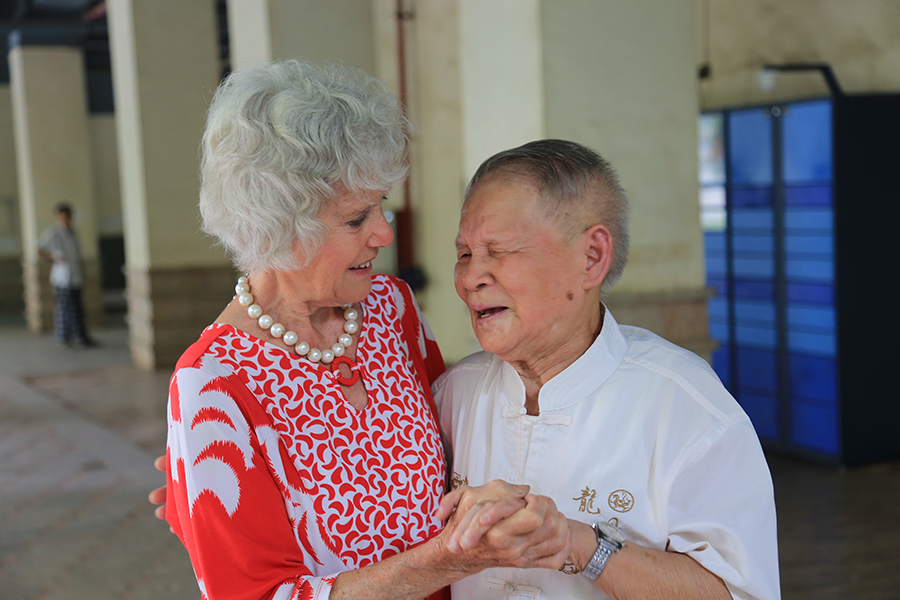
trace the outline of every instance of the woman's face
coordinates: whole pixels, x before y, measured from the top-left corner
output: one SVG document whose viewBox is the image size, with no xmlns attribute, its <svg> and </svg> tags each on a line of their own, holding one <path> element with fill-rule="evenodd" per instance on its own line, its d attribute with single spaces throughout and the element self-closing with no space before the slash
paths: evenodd
<svg viewBox="0 0 900 600">
<path fill-rule="evenodd" d="M 365 191 L 353 194 L 340 181 L 333 186 L 337 196 L 323 208 L 320 214 L 320 221 L 329 229 L 329 234 L 319 252 L 301 272 L 303 278 L 304 296 L 323 306 L 338 306 L 346 303 L 362 301 L 369 293 L 371 286 L 372 262 L 378 254 L 378 249 L 389 245 L 393 239 L 393 232 L 383 214 L 381 203 L 388 190 Z"/>
<path fill-rule="evenodd" d="M 568 243 L 557 226 L 548 219 L 539 208 L 537 190 L 526 181 L 500 177 L 486 180 L 470 192 L 463 209 L 457 241 L 456 290 L 469 309 L 473 330 L 482 347 L 506 361 L 531 363 L 544 357 L 567 351 L 568 346 L 584 338 L 586 298 L 582 283 L 582 274 L 585 263 L 580 243 Z"/>
</svg>

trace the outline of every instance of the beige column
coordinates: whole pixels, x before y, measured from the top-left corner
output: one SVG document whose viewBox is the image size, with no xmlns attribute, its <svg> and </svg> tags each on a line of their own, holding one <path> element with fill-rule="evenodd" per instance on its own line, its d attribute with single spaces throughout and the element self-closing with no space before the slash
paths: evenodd
<svg viewBox="0 0 900 600">
<path fill-rule="evenodd" d="M 10 86 L 8 82 L 0 83 L 0 314 L 24 314 L 24 304 L 23 272 L 21 263 L 22 253 L 18 199 L 18 186 Z"/>
<path fill-rule="evenodd" d="M 697 93 L 693 3 L 671 2 L 599 0 L 592 2 L 542 2 L 543 60 L 545 67 L 546 134 L 550 137 L 573 139 L 593 147 L 615 165 L 631 201 L 631 252 L 625 275 L 607 302 L 620 322 L 644 326 L 681 345 L 706 355 L 710 348 L 706 310 L 705 276 L 697 190 L 697 118 L 699 111 Z"/>
<path fill-rule="evenodd" d="M 31 330 L 40 331 L 52 327 L 52 292 L 48 279 L 49 267 L 38 260 L 36 252 L 40 234 L 55 222 L 53 207 L 63 200 L 73 205 L 75 228 L 78 234 L 82 253 L 84 277 L 84 301 L 89 323 L 96 322 L 100 312 L 99 271 L 88 119 L 81 49 L 72 47 L 29 46 L 18 44 L 10 50 L 9 56 L 20 205 L 20 213 L 27 320 Z"/>
<path fill-rule="evenodd" d="M 396 0 L 342 0 L 338 2 L 323 2 L 319 0 L 231 0 L 227 3 L 231 66 L 236 69 L 253 62 L 290 58 L 339 60 L 358 67 L 381 80 L 393 91 L 397 90 L 396 20 Z M 396 274 L 396 243 L 380 251 L 374 266 L 376 271 Z M 384 206 L 387 211 L 396 211 L 402 204 L 402 186 L 397 185 Z"/>
<path fill-rule="evenodd" d="M 232 68 L 237 68 L 249 62 L 282 58 L 323 58 L 340 59 L 375 75 L 373 15 L 373 0 L 342 0 L 335 2 L 316 0 L 230 0 L 227 4 Z"/>
<path fill-rule="evenodd" d="M 543 137 L 544 123 L 539 1 L 535 0 L 456 0 L 443 2 L 418 2 L 407 29 L 409 55 L 406 60 L 410 75 L 410 114 L 414 128 L 412 148 L 412 204 L 415 216 L 416 252 L 430 283 L 418 297 L 448 363 L 481 349 L 472 333 L 467 309 L 457 296 L 453 281 L 456 231 L 466 182 L 481 162 L 495 152 Z"/>
<path fill-rule="evenodd" d="M 212 240 L 200 233 L 197 206 L 199 144 L 209 100 L 219 80 L 220 70 L 214 3 L 173 0 L 111 0 L 107 3 L 116 110 L 116 123 L 125 238 L 129 336 L 133 360 L 143 368 L 170 367 L 233 296 L 234 272 L 225 255 L 213 247 Z"/>
</svg>

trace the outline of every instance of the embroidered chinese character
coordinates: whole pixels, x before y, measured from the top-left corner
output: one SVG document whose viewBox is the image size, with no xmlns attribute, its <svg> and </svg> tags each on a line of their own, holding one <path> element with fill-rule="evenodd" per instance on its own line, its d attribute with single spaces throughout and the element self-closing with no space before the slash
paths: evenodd
<svg viewBox="0 0 900 600">
<path fill-rule="evenodd" d="M 600 514 L 600 508 L 595 509 L 593 505 L 596 495 L 596 491 L 586 486 L 581 492 L 581 496 L 572 499 L 580 502 L 579 512 L 586 512 L 590 514 Z"/>
</svg>

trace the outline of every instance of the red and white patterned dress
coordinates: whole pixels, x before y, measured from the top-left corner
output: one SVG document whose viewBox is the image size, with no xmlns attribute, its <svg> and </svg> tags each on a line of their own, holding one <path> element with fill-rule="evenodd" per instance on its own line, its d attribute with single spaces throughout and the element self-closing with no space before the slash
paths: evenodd
<svg viewBox="0 0 900 600">
<path fill-rule="evenodd" d="M 408 287 L 397 279 L 375 275 L 371 292 L 363 303 L 361 332 L 356 354 L 369 401 L 365 409 L 358 412 L 348 403 L 328 366 L 317 365 L 228 325 L 213 325 L 181 356 L 171 381 L 169 401 L 167 520 L 188 550 L 204 599 L 273 599 L 326 598 L 338 573 L 372 564 L 429 539 L 440 531 L 442 525 L 434 516 L 444 488 L 446 474 L 443 450 L 429 385 L 444 369 L 440 353 Z"/>
</svg>

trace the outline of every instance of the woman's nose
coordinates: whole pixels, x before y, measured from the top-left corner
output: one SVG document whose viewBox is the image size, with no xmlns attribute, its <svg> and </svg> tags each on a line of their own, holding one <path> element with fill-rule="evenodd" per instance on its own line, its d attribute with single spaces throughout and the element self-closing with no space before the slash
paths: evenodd
<svg viewBox="0 0 900 600">
<path fill-rule="evenodd" d="M 394 233 L 383 211 L 378 209 L 371 240 L 371 245 L 375 247 L 385 247 L 391 244 L 394 238 Z"/>
</svg>

